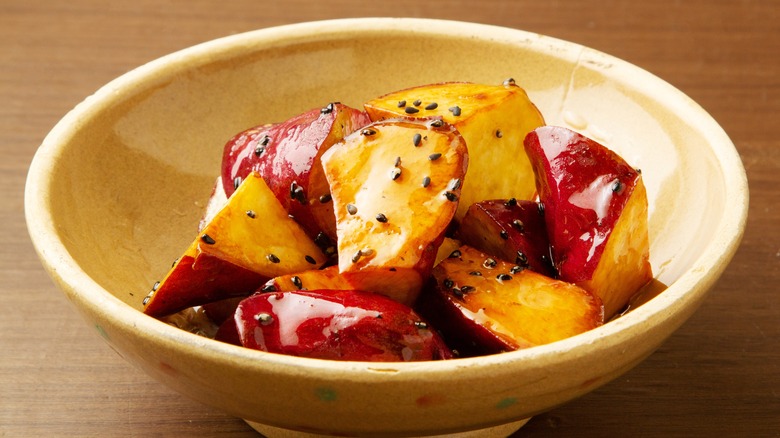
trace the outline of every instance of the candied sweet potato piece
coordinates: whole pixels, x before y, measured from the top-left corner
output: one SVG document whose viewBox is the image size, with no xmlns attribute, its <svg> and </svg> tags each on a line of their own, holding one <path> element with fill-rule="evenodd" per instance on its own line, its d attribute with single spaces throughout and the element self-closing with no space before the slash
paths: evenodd
<svg viewBox="0 0 780 438">
<path fill-rule="evenodd" d="M 461 202 L 456 218 L 461 219 L 470 205 L 481 200 L 505 198 L 531 199 L 534 193 L 534 178 L 529 161 L 523 148 L 523 140 L 529 131 L 544 124 L 544 118 L 522 88 L 509 79 L 504 85 L 489 85 L 461 82 L 451 82 L 420 86 L 390 93 L 367 102 L 364 106 L 373 121 L 397 117 L 440 118 L 456 127 L 465 140 L 469 151 L 469 169 L 465 178 Z"/>
<path fill-rule="evenodd" d="M 458 229 L 457 236 L 463 243 L 499 258 L 551 277 L 556 277 L 550 258 L 550 250 L 544 216 L 537 202 L 528 200 L 516 200 L 512 198 L 507 200 L 489 200 L 476 203 L 469 208 Z"/>
<path fill-rule="evenodd" d="M 321 155 L 334 144 L 350 133 L 370 122 L 366 113 L 339 103 L 331 103 L 324 107 L 313 109 L 280 123 L 258 126 L 238 134 L 225 144 L 223 153 L 222 172 L 223 187 L 227 196 L 231 196 L 238 184 L 252 171 L 259 172 L 284 207 L 304 228 L 313 239 L 320 231 L 335 240 L 335 221 L 327 183 L 320 162 Z"/>
<path fill-rule="evenodd" d="M 326 260 L 320 250 L 297 223 L 291 219 L 258 173 L 251 173 L 230 198 L 226 206 L 214 216 L 163 279 L 144 300 L 144 313 L 159 317 L 191 307 L 230 297 L 250 294 L 261 284 L 271 278 L 322 266 Z"/>
<path fill-rule="evenodd" d="M 406 304 L 412 303 L 421 289 L 424 279 L 428 278 L 444 234 L 456 210 L 461 192 L 461 183 L 467 168 L 468 159 L 465 142 L 453 127 L 441 121 L 388 120 L 374 123 L 346 137 L 343 142 L 330 148 L 321 158 L 331 190 L 337 223 L 339 271 L 355 288 L 380 293 Z"/>
<path fill-rule="evenodd" d="M 561 279 L 575 283 L 600 296 L 604 304 L 607 318 L 614 315 L 627 305 L 631 297 L 653 278 L 649 261 L 648 210 L 647 197 L 641 174 L 610 149 L 587 137 L 563 127 L 544 127 L 531 132 L 525 140 L 525 147 L 533 164 L 540 200 L 544 208 L 553 261 Z"/>
<path fill-rule="evenodd" d="M 575 285 L 554 279 L 494 258 L 465 244 L 456 252 L 436 266 L 433 271 L 435 285 L 423 292 L 416 307 L 419 313 L 440 330 L 448 343 L 464 356 L 490 354 L 545 344 L 572 336 L 602 325 L 604 320 L 603 308 L 599 297 Z"/>
<path fill-rule="evenodd" d="M 246 347 L 270 352 L 322 359 L 369 361 L 414 361 L 452 358 L 452 353 L 436 332 L 410 308 L 381 295 L 368 292 L 349 290 L 319 290 L 315 291 L 293 291 L 264 293 L 251 296 L 240 303 L 235 314 L 235 325 L 241 344 Z M 224 327 L 223 334 L 226 339 L 231 339 L 229 327 Z"/>
</svg>

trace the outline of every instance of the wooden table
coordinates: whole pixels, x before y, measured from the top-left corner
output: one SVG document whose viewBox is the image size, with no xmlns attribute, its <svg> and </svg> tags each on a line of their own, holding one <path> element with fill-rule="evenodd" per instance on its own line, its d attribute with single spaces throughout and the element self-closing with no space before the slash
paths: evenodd
<svg viewBox="0 0 780 438">
<path fill-rule="evenodd" d="M 0 213 L 3 228 L 0 266 L 0 436 L 257 436 L 244 422 L 184 398 L 154 382 L 121 359 L 79 317 L 42 270 L 29 240 L 23 218 L 23 190 L 28 164 L 46 133 L 70 108 L 111 79 L 143 63 L 173 51 L 214 38 L 259 28 L 302 21 L 359 16 L 411 16 L 474 21 L 528 30 L 577 42 L 628 60 L 664 78 L 696 100 L 718 120 L 733 139 L 747 169 L 752 197 L 747 231 L 738 254 L 695 316 L 653 355 L 635 369 L 597 391 L 532 420 L 517 436 L 681 436 L 780 436 L 780 227 L 780 137 L 771 131 L 780 125 L 780 1 L 584 1 L 579 3 L 534 1 L 421 1 L 365 2 L 356 0 L 306 1 L 158 1 L 106 2 L 95 0 L 3 0 L 0 4 Z"/>
</svg>

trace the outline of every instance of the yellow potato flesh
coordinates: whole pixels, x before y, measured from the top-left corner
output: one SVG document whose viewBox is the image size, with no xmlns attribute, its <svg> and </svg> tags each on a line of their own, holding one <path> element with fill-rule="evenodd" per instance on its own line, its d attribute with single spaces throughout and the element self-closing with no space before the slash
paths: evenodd
<svg viewBox="0 0 780 438">
<path fill-rule="evenodd" d="M 615 315 L 627 305 L 633 295 L 652 280 L 652 270 L 649 261 L 648 218 L 648 204 L 645 187 L 640 176 L 608 239 L 598 264 L 589 280 L 577 282 L 579 286 L 596 294 L 602 299 L 607 317 Z"/>
<path fill-rule="evenodd" d="M 331 189 L 337 226 L 339 270 L 356 288 L 384 294 L 403 303 L 412 304 L 424 280 L 428 276 L 444 232 L 457 209 L 460 187 L 467 165 L 465 142 L 450 126 L 435 127 L 423 122 L 395 120 L 372 124 L 361 132 L 355 132 L 323 155 L 322 161 Z"/>
<path fill-rule="evenodd" d="M 461 202 L 456 215 L 457 220 L 462 218 L 471 204 L 482 200 L 507 198 L 532 199 L 535 193 L 535 183 L 533 171 L 523 146 L 523 141 L 527 133 L 545 123 L 543 117 L 522 88 L 515 85 L 487 85 L 467 83 L 443 83 L 412 88 L 385 95 L 365 104 L 365 108 L 372 120 L 379 120 L 401 116 L 422 118 L 439 117 L 456 127 L 466 141 L 469 153 L 469 168 L 465 179 Z M 417 108 L 418 112 L 409 114 L 405 111 L 409 107 Z M 398 107 L 401 101 L 406 101 L 405 107 Z M 427 110 L 434 102 L 437 108 Z M 420 101 L 419 106 L 413 106 L 416 100 Z"/>
</svg>

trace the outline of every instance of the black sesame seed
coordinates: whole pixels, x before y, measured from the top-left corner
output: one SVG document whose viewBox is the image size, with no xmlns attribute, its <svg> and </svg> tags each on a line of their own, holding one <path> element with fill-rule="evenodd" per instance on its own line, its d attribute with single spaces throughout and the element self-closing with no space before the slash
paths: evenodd
<svg viewBox="0 0 780 438">
<path fill-rule="evenodd" d="M 422 101 L 418 99 L 417 101 L 416 99 L 413 103 L 414 106 L 417 107 L 421 105 Z"/>
<path fill-rule="evenodd" d="M 508 232 L 505 230 L 501 230 L 499 234 L 502 239 L 504 240 L 508 240 L 509 236 Z"/>
<path fill-rule="evenodd" d="M 277 290 L 276 286 L 272 283 L 271 283 L 263 286 L 261 289 L 262 292 L 276 292 Z"/>
<path fill-rule="evenodd" d="M 461 184 L 461 179 L 457 178 L 453 178 L 448 184 L 447 187 L 448 190 L 456 190 L 460 188 Z"/>
<path fill-rule="evenodd" d="M 435 102 L 433 102 L 429 104 L 424 108 L 427 110 L 433 110 L 437 108 L 438 106 L 439 105 Z"/>
<path fill-rule="evenodd" d="M 347 204 L 346 206 L 347 212 L 351 215 L 355 215 L 357 212 L 358 211 L 356 206 L 353 204 Z"/>
<path fill-rule="evenodd" d="M 638 174 L 642 174 L 642 170 L 640 168 L 636 168 L 635 170 Z"/>
<path fill-rule="evenodd" d="M 254 150 L 254 152 L 255 156 L 259 157 L 264 151 L 265 153 L 265 147 L 263 146 L 257 146 Z"/>
<path fill-rule="evenodd" d="M 618 180 L 617 180 L 613 183 L 612 190 L 615 194 L 616 193 L 620 192 L 622 190 L 623 186 L 622 182 Z"/>
<path fill-rule="evenodd" d="M 454 281 L 448 278 L 443 281 L 443 286 L 448 289 L 453 287 L 454 285 Z"/>
<path fill-rule="evenodd" d="M 378 222 L 382 223 L 386 223 L 388 220 L 385 214 L 381 213 L 378 213 L 375 218 Z"/>
<path fill-rule="evenodd" d="M 395 158 L 394 167 L 400 167 L 401 163 L 401 157 L 399 156 Z"/>
<path fill-rule="evenodd" d="M 449 201 L 454 202 L 458 200 L 458 195 L 451 191 L 445 191 L 444 195 L 447 199 Z"/>
<path fill-rule="evenodd" d="M 499 129 L 495 131 L 495 136 L 498 138 L 502 138 L 503 136 L 503 134 L 501 130 Z"/>
<path fill-rule="evenodd" d="M 516 81 L 512 78 L 508 78 L 503 82 L 503 86 L 511 86 L 516 85 Z"/>
<path fill-rule="evenodd" d="M 482 276 L 482 273 L 478 271 L 472 271 L 468 273 L 470 274 L 468 275 L 475 276 Z"/>
<path fill-rule="evenodd" d="M 327 114 L 331 113 L 334 109 L 335 108 L 334 103 L 329 103 L 328 105 L 321 109 L 321 114 Z"/>
<path fill-rule="evenodd" d="M 400 108 L 402 108 L 406 106 L 406 100 L 402 100 L 398 102 L 397 105 Z"/>
<path fill-rule="evenodd" d="M 464 294 L 471 292 L 475 290 L 475 287 L 466 285 L 460 288 L 460 291 Z"/>
<path fill-rule="evenodd" d="M 454 250 L 449 254 L 448 258 L 459 258 L 462 256 L 462 252 L 459 250 Z"/>
<path fill-rule="evenodd" d="M 157 291 L 161 283 L 160 281 L 156 281 L 153 285 L 151 291 L 153 292 Z"/>
<path fill-rule="evenodd" d="M 256 213 L 252 210 L 248 210 L 247 209 L 246 214 L 248 217 L 253 219 L 256 218 Z"/>
<path fill-rule="evenodd" d="M 149 295 L 145 297 L 142 302 L 143 305 L 147 305 L 150 300 L 151 300 L 152 296 L 150 295 Z"/>
<path fill-rule="evenodd" d="M 504 206 L 508 208 L 509 208 L 513 207 L 517 205 L 517 201 L 516 198 L 510 198 L 504 202 Z"/>
<path fill-rule="evenodd" d="M 422 138 L 421 134 L 417 133 L 413 135 L 413 142 L 414 146 L 419 147 L 421 143 L 422 139 Z"/>
<path fill-rule="evenodd" d="M 321 195 L 319 198 L 319 202 L 324 204 L 325 203 L 330 202 L 332 199 L 332 197 L 330 193 L 326 193 L 328 194 Z"/>
<path fill-rule="evenodd" d="M 496 276 L 496 278 L 497 280 L 502 281 L 507 281 L 512 279 L 512 276 L 508 274 L 504 273 L 502 273 Z"/>
<path fill-rule="evenodd" d="M 362 256 L 363 255 L 361 250 L 359 250 L 352 256 L 351 260 L 353 263 L 357 263 Z"/>
<path fill-rule="evenodd" d="M 270 143 L 271 139 L 270 136 L 266 135 L 264 135 L 264 137 L 260 140 L 259 144 L 262 146 L 266 146 Z"/>
<path fill-rule="evenodd" d="M 488 268 L 493 268 L 497 265 L 497 261 L 494 259 L 489 257 L 485 259 L 482 265 L 483 267 Z"/>
<path fill-rule="evenodd" d="M 524 267 L 528 267 L 528 259 L 526 255 L 523 251 L 519 250 L 518 250 L 516 254 L 516 258 L 515 263 Z"/>
<path fill-rule="evenodd" d="M 314 240 L 315 243 L 320 249 L 324 251 L 328 248 L 332 246 L 332 243 L 329 237 L 323 232 L 319 232 L 316 236 Z"/>
<path fill-rule="evenodd" d="M 422 185 L 425 189 L 426 188 L 430 185 L 431 181 L 430 177 L 429 176 L 425 176 L 422 181 Z"/>
<path fill-rule="evenodd" d="M 215 240 L 207 234 L 203 234 L 202 236 L 201 234 L 201 241 L 209 245 L 211 245 L 215 244 Z"/>
<path fill-rule="evenodd" d="M 377 132 L 377 131 L 371 128 L 366 128 L 361 131 L 361 135 L 366 136 L 372 136 L 376 134 Z"/>
<path fill-rule="evenodd" d="M 272 254 L 268 254 L 266 257 L 269 261 L 275 264 L 278 263 L 280 263 L 280 260 L 276 255 Z"/>
<path fill-rule="evenodd" d="M 461 298 L 463 297 L 463 293 L 460 288 L 455 287 L 451 289 L 451 290 L 453 294 L 454 295 L 459 298 Z"/>
<path fill-rule="evenodd" d="M 305 205 L 306 199 L 304 189 L 295 181 L 293 181 L 290 186 L 290 195 L 291 199 L 296 200 Z"/>
<path fill-rule="evenodd" d="M 234 189 L 238 189 L 241 184 L 243 181 L 242 177 L 238 176 L 239 177 L 235 177 L 233 182 L 234 188 Z"/>
<path fill-rule="evenodd" d="M 315 259 L 311 256 L 309 255 L 305 255 L 305 259 L 308 263 L 312 264 L 316 264 L 317 263 Z"/>
<path fill-rule="evenodd" d="M 516 219 L 512 221 L 512 224 L 513 228 L 514 228 L 520 232 L 524 232 L 524 224 L 521 220 L 517 219 Z"/>
<path fill-rule="evenodd" d="M 523 271 L 525 268 L 521 266 L 517 265 L 516 265 L 509 269 L 511 274 L 516 274 Z"/>
<path fill-rule="evenodd" d="M 299 289 L 299 290 L 302 289 L 303 285 L 302 284 L 302 280 L 297 276 L 292 276 L 291 279 L 291 281 L 295 287 Z"/>
<path fill-rule="evenodd" d="M 414 114 L 420 111 L 416 108 L 412 107 L 406 107 L 405 109 L 405 113 L 410 114 Z"/>
<path fill-rule="evenodd" d="M 434 161 L 440 158 L 443 155 L 440 153 L 433 153 L 428 156 L 428 158 L 430 161 Z"/>
<path fill-rule="evenodd" d="M 397 180 L 401 175 L 401 169 L 397 167 L 394 167 L 390 172 L 390 178 L 393 180 Z"/>
<path fill-rule="evenodd" d="M 254 316 L 254 319 L 261 325 L 266 326 L 271 324 L 275 321 L 272 315 L 262 312 L 264 313 L 259 313 Z"/>
<path fill-rule="evenodd" d="M 457 116 L 456 117 L 461 115 L 461 108 L 458 106 L 452 106 L 454 107 L 450 107 L 449 110 L 453 115 L 453 116 Z"/>
<path fill-rule="evenodd" d="M 430 122 L 430 126 L 436 128 L 440 128 L 444 126 L 444 121 L 440 119 L 436 119 Z"/>
</svg>

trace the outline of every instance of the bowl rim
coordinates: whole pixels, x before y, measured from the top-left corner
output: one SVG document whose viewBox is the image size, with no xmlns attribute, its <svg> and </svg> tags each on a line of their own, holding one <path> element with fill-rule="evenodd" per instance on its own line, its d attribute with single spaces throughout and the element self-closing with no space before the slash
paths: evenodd
<svg viewBox="0 0 780 438">
<path fill-rule="evenodd" d="M 656 76 L 628 62 L 573 42 L 516 29 L 484 24 L 425 18 L 385 18 L 367 17 L 304 22 L 254 30 L 207 41 L 166 55 L 136 68 L 107 83 L 66 114 L 46 136 L 31 162 L 25 188 L 25 213 L 28 230 L 35 249 L 48 273 L 63 286 L 69 299 L 89 308 L 89 312 L 111 316 L 117 325 L 153 336 L 171 348 L 194 346 L 203 357 L 215 355 L 221 360 L 238 359 L 249 366 L 265 368 L 265 364 L 277 364 L 279 372 L 301 374 L 301 368 L 316 369 L 319 377 L 334 379 L 347 375 L 353 380 L 372 375 L 378 369 L 392 369 L 402 375 L 406 372 L 437 374 L 496 368 L 511 363 L 547 363 L 542 359 L 563 355 L 571 361 L 588 354 L 593 345 L 615 346 L 630 334 L 630 328 L 645 324 L 654 324 L 671 317 L 700 300 L 721 274 L 736 251 L 745 228 L 748 205 L 748 187 L 744 168 L 734 145 L 720 125 L 700 106 L 675 87 Z M 628 75 L 650 85 L 693 126 L 699 127 L 711 146 L 713 154 L 724 175 L 724 196 L 730 208 L 725 209 L 714 237 L 690 267 L 660 295 L 626 315 L 587 332 L 553 343 L 495 355 L 440 361 L 406 363 L 344 362 L 295 357 L 247 349 L 204 338 L 170 326 L 138 311 L 106 291 L 81 269 L 57 236 L 56 220 L 47 209 L 49 189 L 53 183 L 50 171 L 74 132 L 104 105 L 119 98 L 154 73 L 164 70 L 170 75 L 181 69 L 231 56 L 232 51 L 245 51 L 250 44 L 255 49 L 318 40 L 322 38 L 341 39 L 359 35 L 376 35 L 387 32 L 414 32 L 422 36 L 459 37 L 468 34 L 475 38 L 507 44 L 518 44 L 587 52 L 587 56 L 621 68 L 603 73 L 607 76 Z"/>
</svg>

